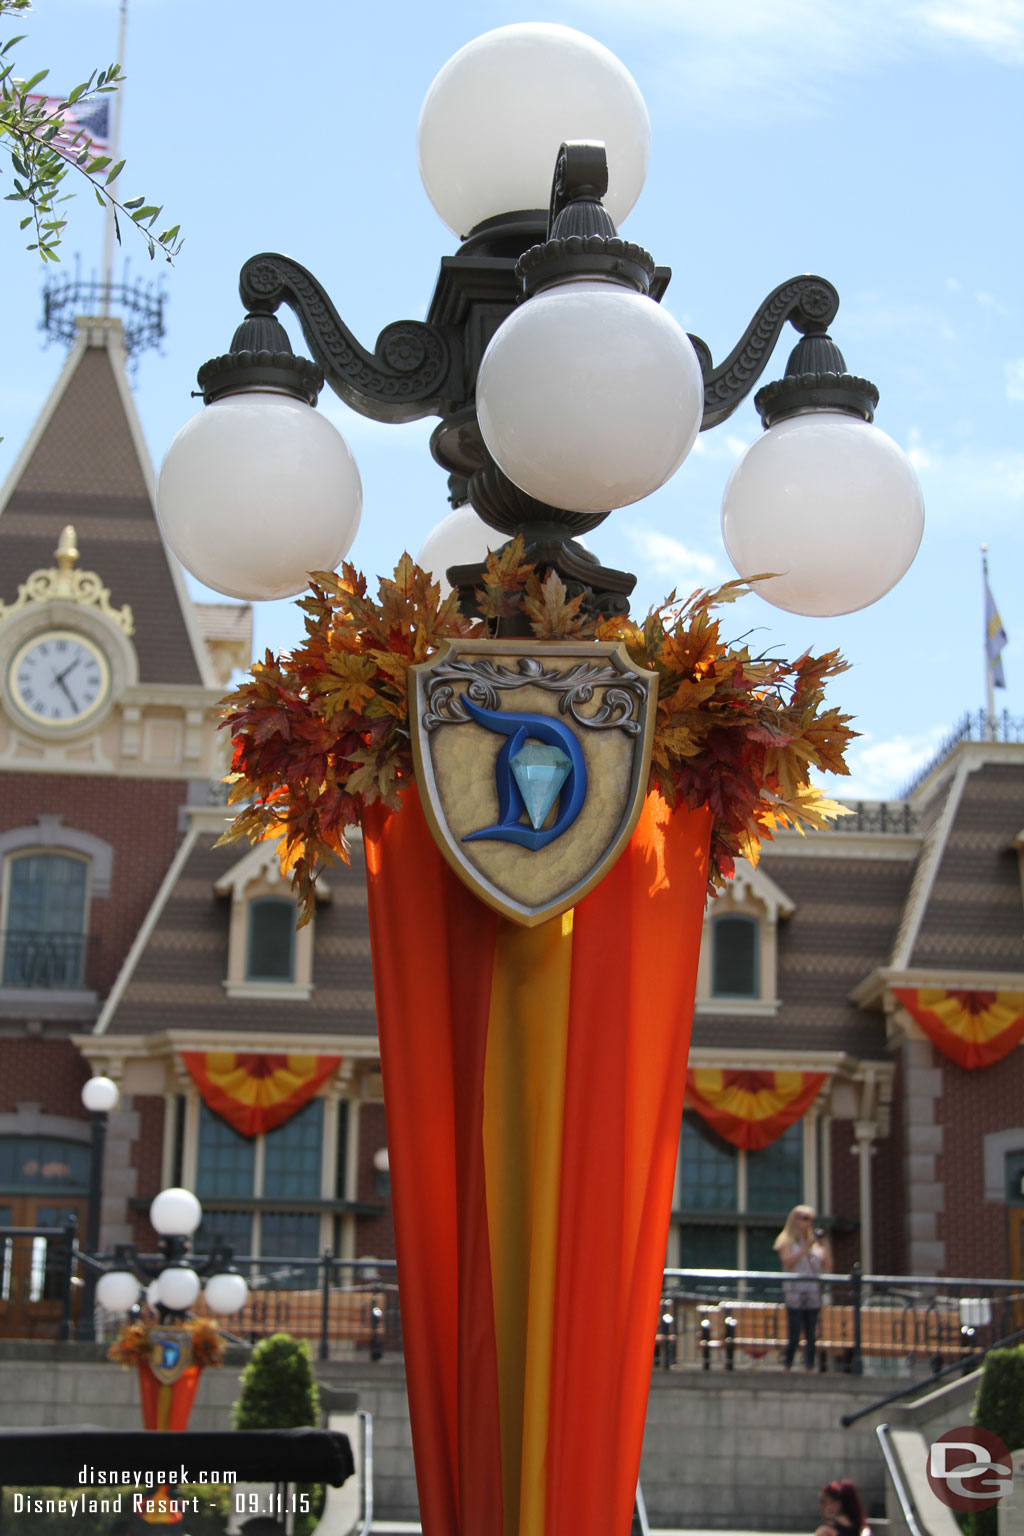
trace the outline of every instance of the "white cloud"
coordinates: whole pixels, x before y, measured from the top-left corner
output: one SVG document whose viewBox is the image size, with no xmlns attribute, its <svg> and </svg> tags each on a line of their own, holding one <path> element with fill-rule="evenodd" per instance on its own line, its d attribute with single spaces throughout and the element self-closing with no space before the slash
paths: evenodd
<svg viewBox="0 0 1024 1536">
<path fill-rule="evenodd" d="M 653 529 L 626 526 L 625 531 L 639 559 L 648 566 L 661 570 L 669 570 L 684 578 L 692 576 L 702 581 L 714 580 L 718 567 L 714 556 L 690 548 L 677 539 Z"/>
<path fill-rule="evenodd" d="M 1009 400 L 1017 402 L 1024 401 L 1024 357 L 1005 363 L 1006 393 Z"/>
<path fill-rule="evenodd" d="M 916 736 L 897 736 L 885 741 L 875 741 L 869 736 L 862 737 L 851 745 L 846 754 L 851 773 L 848 778 L 830 775 L 824 780 L 831 795 L 841 800 L 892 800 L 932 757 L 947 733 L 948 727 L 942 726 Z"/>
<path fill-rule="evenodd" d="M 966 43 L 992 55 L 1004 62 L 1021 63 L 1024 59 L 1024 4 L 1019 0 L 927 0 L 916 10 L 922 21 L 936 32 L 959 43 Z"/>
</svg>

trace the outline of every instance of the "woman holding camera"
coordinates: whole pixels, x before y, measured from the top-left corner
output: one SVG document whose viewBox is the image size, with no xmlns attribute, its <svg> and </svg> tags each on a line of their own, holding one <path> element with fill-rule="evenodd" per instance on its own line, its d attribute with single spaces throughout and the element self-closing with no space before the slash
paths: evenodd
<svg viewBox="0 0 1024 1536">
<path fill-rule="evenodd" d="M 809 1371 L 814 1369 L 817 1325 L 821 1304 L 820 1276 L 832 1269 L 832 1257 L 823 1229 L 815 1227 L 815 1213 L 809 1205 L 797 1205 L 790 1213 L 773 1246 L 789 1276 L 783 1283 L 783 1297 L 787 1312 L 788 1336 L 784 1363 L 787 1370 L 791 1368 L 803 1334 L 805 1368 Z"/>
</svg>

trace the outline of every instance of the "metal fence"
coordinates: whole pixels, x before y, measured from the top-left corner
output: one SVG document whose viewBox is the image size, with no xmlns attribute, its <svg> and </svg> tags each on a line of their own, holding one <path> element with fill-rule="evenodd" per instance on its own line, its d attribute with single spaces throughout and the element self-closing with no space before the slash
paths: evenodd
<svg viewBox="0 0 1024 1536">
<path fill-rule="evenodd" d="M 1019 1281 L 868 1275 L 824 1275 L 814 1368 L 823 1371 L 904 1375 L 925 1366 L 933 1372 L 965 1360 L 1024 1329 L 1024 1287 Z M 319 1360 L 400 1357 L 403 1347 L 397 1275 L 393 1260 L 341 1260 L 328 1251 L 316 1258 L 237 1256 L 233 1262 L 250 1284 L 249 1300 L 238 1314 L 218 1320 L 228 1337 L 247 1347 L 278 1331 L 308 1340 Z M 666 1269 L 652 1348 L 654 1367 L 665 1371 L 770 1369 L 782 1365 L 788 1338 L 782 1276 L 773 1271 Z M 0 1323 L 8 1337 L 86 1338 L 92 1336 L 82 1304 L 86 1289 L 83 1276 L 106 1266 L 80 1252 L 73 1222 L 62 1228 L 0 1228 Z M 124 1319 L 97 1308 L 94 1317 L 96 1339 L 113 1339 Z M 160 1269 L 158 1255 L 141 1255 L 140 1265 Z"/>
</svg>

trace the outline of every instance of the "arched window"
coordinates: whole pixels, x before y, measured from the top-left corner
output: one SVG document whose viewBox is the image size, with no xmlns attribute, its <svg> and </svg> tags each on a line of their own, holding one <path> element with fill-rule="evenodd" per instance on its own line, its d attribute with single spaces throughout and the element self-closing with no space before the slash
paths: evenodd
<svg viewBox="0 0 1024 1536">
<path fill-rule="evenodd" d="M 254 900 L 249 904 L 246 979 L 252 981 L 291 982 L 294 978 L 294 966 L 296 911 L 295 903 L 290 900 L 268 897 Z"/>
<path fill-rule="evenodd" d="M 712 963 L 711 996 L 719 997 L 758 998 L 760 985 L 758 955 L 759 945 L 759 928 L 756 918 L 740 914 L 715 917 L 712 923 Z"/>
<path fill-rule="evenodd" d="M 86 950 L 85 922 L 89 865 L 86 859 L 62 853 L 35 851 L 11 857 L 8 862 L 4 926 L 3 986 L 12 987 L 70 988 L 83 986 Z"/>
</svg>

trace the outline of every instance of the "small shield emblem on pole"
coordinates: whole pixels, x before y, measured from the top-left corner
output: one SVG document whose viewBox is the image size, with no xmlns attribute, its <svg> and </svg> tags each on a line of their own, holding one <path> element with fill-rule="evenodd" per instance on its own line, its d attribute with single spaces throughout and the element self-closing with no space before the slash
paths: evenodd
<svg viewBox="0 0 1024 1536">
<path fill-rule="evenodd" d="M 657 691 L 657 675 L 635 666 L 620 643 L 451 641 L 430 661 L 410 668 L 410 725 L 417 780 L 425 813 L 441 852 L 459 876 L 480 898 L 514 921 L 531 927 L 575 905 L 599 882 L 625 846 L 639 818 L 647 786 Z"/>
<path fill-rule="evenodd" d="M 149 1329 L 149 1351 L 148 1364 L 154 1376 L 164 1385 L 172 1385 L 192 1362 L 192 1350 L 191 1337 L 187 1330 L 173 1327 L 154 1327 Z"/>
</svg>

